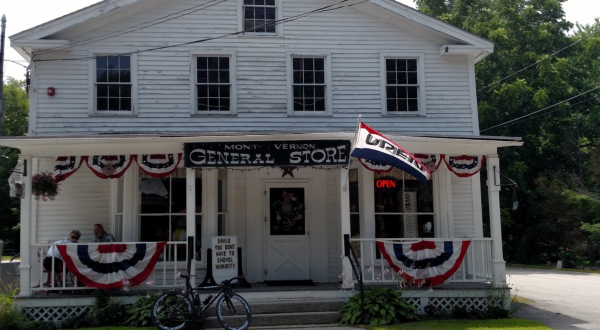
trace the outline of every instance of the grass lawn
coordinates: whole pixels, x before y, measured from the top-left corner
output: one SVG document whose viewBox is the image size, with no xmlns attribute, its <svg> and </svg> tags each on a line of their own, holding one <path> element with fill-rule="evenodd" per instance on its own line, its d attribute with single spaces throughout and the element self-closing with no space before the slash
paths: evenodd
<svg viewBox="0 0 600 330">
<path fill-rule="evenodd" d="M 11 261 L 9 260 L 13 257 L 11 256 L 7 256 L 3 255 L 1 260 L 4 261 Z M 21 260 L 18 257 L 14 260 Z"/>
<path fill-rule="evenodd" d="M 402 325 L 388 326 L 370 326 L 366 329 L 373 330 L 456 330 L 512 330 L 552 330 L 552 328 L 547 327 L 536 321 L 521 319 L 502 319 L 500 320 L 443 320 L 427 321 L 411 323 L 407 323 Z"/>
<path fill-rule="evenodd" d="M 536 302 L 532 300 L 527 298 L 521 297 L 517 295 L 510 295 L 511 302 L 517 303 L 532 304 Z"/>
<path fill-rule="evenodd" d="M 600 271 L 588 270 L 581 269 L 563 268 L 560 269 L 550 266 L 532 265 L 516 264 L 506 264 L 507 266 L 514 267 L 530 268 L 539 269 L 543 269 L 559 271 L 573 272 L 586 273 L 591 273 L 600 274 Z"/>
</svg>

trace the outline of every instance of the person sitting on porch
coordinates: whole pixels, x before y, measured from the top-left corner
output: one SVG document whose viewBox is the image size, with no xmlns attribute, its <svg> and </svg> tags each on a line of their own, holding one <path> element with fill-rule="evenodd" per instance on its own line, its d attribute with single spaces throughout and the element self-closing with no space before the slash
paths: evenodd
<svg viewBox="0 0 600 330">
<path fill-rule="evenodd" d="M 54 267 L 56 272 L 61 272 L 63 263 L 62 257 L 55 245 L 50 249 L 49 249 L 43 261 L 43 267 L 48 271 L 52 271 L 52 260 L 54 256 L 55 263 Z M 72 230 L 68 236 L 57 241 L 53 244 L 64 244 L 77 243 L 79 238 L 80 238 L 81 234 L 79 230 Z"/>
<path fill-rule="evenodd" d="M 109 233 L 105 232 L 105 231 L 102 224 L 95 224 L 93 228 L 94 234 L 94 238 L 91 243 L 113 242 L 115 241 L 115 239 L 113 235 Z"/>
</svg>

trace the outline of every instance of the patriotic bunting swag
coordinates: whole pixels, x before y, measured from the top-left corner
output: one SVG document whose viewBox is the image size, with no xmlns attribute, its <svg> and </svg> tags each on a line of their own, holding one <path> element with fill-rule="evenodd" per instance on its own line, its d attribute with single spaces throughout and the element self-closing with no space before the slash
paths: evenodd
<svg viewBox="0 0 600 330">
<path fill-rule="evenodd" d="M 83 161 L 87 159 L 87 156 L 61 156 L 56 158 L 56 163 L 54 169 L 54 173 L 56 182 L 64 181 L 67 178 L 76 172 L 80 168 Z"/>
<path fill-rule="evenodd" d="M 140 169 L 146 173 L 150 176 L 156 178 L 163 178 L 168 176 L 176 170 L 182 157 L 181 153 L 177 154 L 156 154 L 146 155 L 148 154 L 137 155 L 136 160 Z"/>
<path fill-rule="evenodd" d="M 441 241 L 437 242 L 429 241 L 422 241 L 415 243 L 400 243 L 377 241 L 377 245 L 382 254 L 396 273 L 400 274 L 406 281 L 412 281 L 412 285 L 427 285 L 436 286 L 441 284 L 452 276 L 459 267 L 465 255 L 471 241 Z"/>
<path fill-rule="evenodd" d="M 166 242 L 153 242 L 149 243 L 82 245 L 78 244 L 66 244 L 57 246 L 66 266 L 85 286 L 99 288 L 108 290 L 123 287 L 126 279 L 131 287 L 137 285 L 146 280 L 155 267 L 157 260 L 165 246 Z"/>
<path fill-rule="evenodd" d="M 449 170 L 455 174 L 460 177 L 469 177 L 474 175 L 480 171 L 485 161 L 485 156 L 473 156 L 464 155 L 460 156 L 445 156 L 445 162 Z"/>
<path fill-rule="evenodd" d="M 130 165 L 132 161 L 132 156 L 126 155 L 115 155 L 113 156 L 89 156 L 87 163 L 89 168 L 100 178 L 104 179 L 111 178 L 120 178 L 124 173 Z"/>
<path fill-rule="evenodd" d="M 372 128 L 361 122 L 355 138 L 354 145 L 350 156 L 369 160 L 398 168 L 408 173 L 424 183 L 429 179 L 431 173 L 414 156 L 397 144 Z"/>
<path fill-rule="evenodd" d="M 387 165 L 382 164 L 371 160 L 366 159 L 358 158 L 359 162 L 367 169 L 371 171 L 379 173 L 390 172 L 393 168 L 393 166 Z"/>
<path fill-rule="evenodd" d="M 432 173 L 437 170 L 444 157 L 444 155 L 432 155 L 420 154 L 414 153 L 414 157 L 418 160 Z"/>
</svg>

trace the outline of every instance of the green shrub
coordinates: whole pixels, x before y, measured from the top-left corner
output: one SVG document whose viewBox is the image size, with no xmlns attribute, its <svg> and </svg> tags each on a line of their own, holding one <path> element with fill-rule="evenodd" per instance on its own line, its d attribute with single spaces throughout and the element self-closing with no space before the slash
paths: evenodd
<svg viewBox="0 0 600 330">
<path fill-rule="evenodd" d="M 117 326 L 123 324 L 127 316 L 127 310 L 126 306 L 120 303 L 112 301 L 111 296 L 109 291 L 101 289 L 98 289 L 93 292 L 95 298 L 90 325 L 94 327 L 105 326 Z"/>
<path fill-rule="evenodd" d="M 28 322 L 23 325 L 23 330 L 51 330 L 56 329 L 54 323 L 41 321 L 34 321 L 32 322 Z"/>
<path fill-rule="evenodd" d="M 156 292 L 150 292 L 146 297 L 142 297 L 131 306 L 127 311 L 129 318 L 125 321 L 125 325 L 136 327 L 145 327 L 153 325 L 150 313 L 151 306 L 156 299 L 158 295 Z"/>
<path fill-rule="evenodd" d="M 418 320 L 416 313 L 416 308 L 407 302 L 402 296 L 401 292 L 390 288 L 378 288 L 364 291 L 364 307 L 365 311 L 364 320 L 361 319 L 360 294 L 357 294 L 350 298 L 348 302 L 340 311 L 342 315 L 340 322 L 344 324 L 358 324 L 362 321 L 366 324 L 375 325 L 384 325 L 401 323 L 412 320 Z"/>
<path fill-rule="evenodd" d="M 567 248 L 562 248 L 561 246 L 559 254 L 559 259 L 562 260 L 562 266 L 565 268 L 574 268 L 579 265 L 583 264 L 583 258 L 577 253 L 571 249 Z"/>
<path fill-rule="evenodd" d="M 24 314 L 10 310 L 8 311 L 0 311 L 0 329 L 5 330 L 22 330 L 22 326 L 24 322 Z"/>
</svg>

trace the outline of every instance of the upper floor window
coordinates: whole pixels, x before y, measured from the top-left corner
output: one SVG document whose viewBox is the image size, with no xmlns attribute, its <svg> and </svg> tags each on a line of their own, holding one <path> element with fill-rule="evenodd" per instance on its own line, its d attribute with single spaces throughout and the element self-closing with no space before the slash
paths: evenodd
<svg viewBox="0 0 600 330">
<path fill-rule="evenodd" d="M 245 32 L 266 33 L 276 33 L 276 24 L 275 26 L 277 8 L 276 5 L 275 0 L 243 0 L 243 28 Z"/>
<path fill-rule="evenodd" d="M 201 112 L 208 111 L 231 111 L 232 107 L 232 82 L 229 56 L 198 56 L 196 59 L 196 89 L 197 111 Z"/>
<path fill-rule="evenodd" d="M 424 114 L 424 101 L 422 56 L 409 57 L 384 58 L 385 71 L 383 75 L 385 81 L 384 100 L 384 106 L 387 113 Z"/>
<path fill-rule="evenodd" d="M 322 112 L 326 111 L 326 91 L 327 87 L 325 75 L 325 58 L 311 57 L 294 57 L 292 60 L 292 71 L 293 79 L 292 83 L 293 93 L 293 109 L 295 112 L 308 111 L 318 111 Z"/>
<path fill-rule="evenodd" d="M 131 112 L 133 108 L 132 103 L 132 97 L 133 93 L 131 56 L 97 56 L 95 63 L 95 108 L 97 112 L 114 111 L 126 111 Z"/>
</svg>

